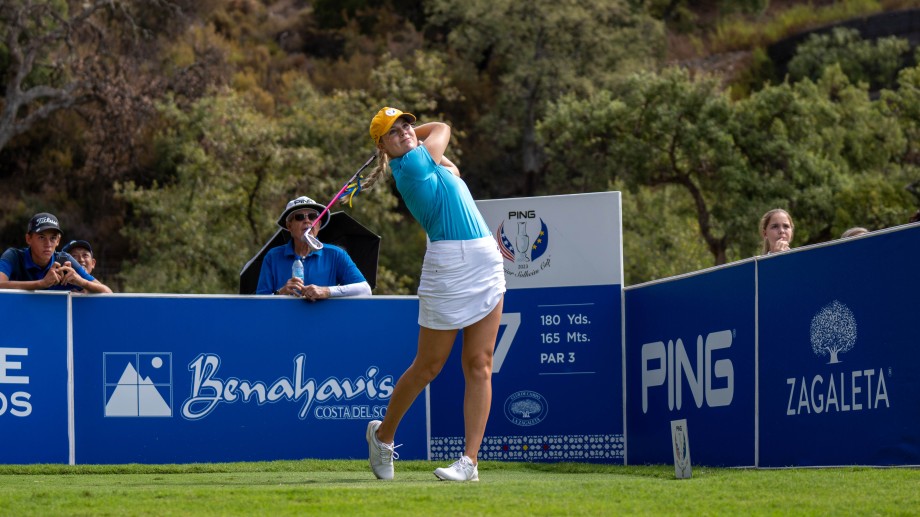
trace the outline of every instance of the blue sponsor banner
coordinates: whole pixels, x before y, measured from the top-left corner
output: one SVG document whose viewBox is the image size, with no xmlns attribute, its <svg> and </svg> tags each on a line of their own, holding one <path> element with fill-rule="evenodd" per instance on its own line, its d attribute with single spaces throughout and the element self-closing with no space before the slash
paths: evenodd
<svg viewBox="0 0 920 517">
<path fill-rule="evenodd" d="M 35 463 L 65 463 L 69 461 L 67 370 L 67 307 L 68 295 L 64 293 L 45 293 L 37 294 L 0 291 L 0 314 L 4 315 L 3 331 L 0 335 L 0 445 L 0 463 L 18 464 Z"/>
<path fill-rule="evenodd" d="M 917 331 L 917 295 L 920 291 L 920 278 L 917 274 L 917 258 L 920 254 L 920 226 L 838 241 L 831 245 L 786 253 L 759 260 L 760 396 L 760 465 L 768 467 L 824 465 L 891 465 L 920 464 L 920 367 L 915 357 L 920 341 Z"/>
<path fill-rule="evenodd" d="M 626 461 L 630 464 L 671 463 L 673 459 L 671 421 L 686 418 L 694 463 L 715 466 L 754 466 L 755 420 L 755 389 L 754 262 L 750 261 L 693 275 L 626 289 L 626 421 L 628 448 Z"/>
<path fill-rule="evenodd" d="M 624 452 L 622 417 L 621 302 L 619 285 L 521 289 L 508 291 L 505 296 L 503 316 L 493 362 L 492 406 L 479 459 L 517 461 L 589 461 L 621 463 Z M 463 398 L 464 379 L 460 368 L 461 334 L 444 369 L 431 385 L 432 398 L 431 411 L 432 431 L 432 459 L 454 459 L 462 454 L 464 445 Z"/>
<path fill-rule="evenodd" d="M 312 303 L 285 297 L 171 297 L 90 296 L 73 298 L 76 435 L 76 463 L 179 463 L 321 458 L 366 458 L 366 422 L 383 416 L 396 381 L 414 357 L 417 341 L 417 298 L 395 297 L 330 300 Z M 423 399 L 412 406 L 399 429 L 400 455 L 406 459 L 426 459 L 427 434 Z"/>
</svg>

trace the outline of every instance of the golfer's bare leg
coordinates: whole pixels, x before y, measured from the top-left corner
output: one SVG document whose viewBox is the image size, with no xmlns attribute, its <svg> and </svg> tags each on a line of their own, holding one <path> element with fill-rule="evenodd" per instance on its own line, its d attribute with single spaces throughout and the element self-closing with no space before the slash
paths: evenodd
<svg viewBox="0 0 920 517">
<path fill-rule="evenodd" d="M 380 441 L 386 443 L 392 443 L 399 423 L 412 404 L 424 388 L 438 375 L 448 358 L 453 344 L 456 338 L 457 330 L 437 330 L 424 327 L 420 327 L 417 355 L 412 363 L 399 379 L 390 398 L 386 414 L 377 432 L 377 436 Z"/>
<path fill-rule="evenodd" d="M 464 336 L 462 355 L 462 363 L 465 380 L 464 411 L 465 433 L 465 454 L 476 463 L 491 406 L 492 392 L 491 374 L 494 348 L 501 319 L 503 304 L 503 299 L 488 316 L 463 330 Z"/>
</svg>

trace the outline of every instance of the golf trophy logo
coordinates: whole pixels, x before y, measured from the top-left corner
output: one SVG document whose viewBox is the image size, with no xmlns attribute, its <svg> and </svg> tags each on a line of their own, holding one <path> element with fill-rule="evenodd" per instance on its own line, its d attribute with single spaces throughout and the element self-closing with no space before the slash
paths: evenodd
<svg viewBox="0 0 920 517">
<path fill-rule="evenodd" d="M 541 218 L 537 217 L 535 209 L 523 211 L 512 211 L 508 213 L 509 218 L 501 222 L 495 233 L 500 252 L 505 261 L 505 271 L 506 275 L 522 278 L 532 277 L 549 267 L 550 259 L 547 253 L 549 242 L 549 232 L 546 222 Z"/>
<path fill-rule="evenodd" d="M 672 421 L 671 426 L 673 447 L 675 471 L 676 478 L 681 479 L 691 478 L 692 474 L 692 470 L 690 457 L 689 440 L 686 419 Z"/>
</svg>

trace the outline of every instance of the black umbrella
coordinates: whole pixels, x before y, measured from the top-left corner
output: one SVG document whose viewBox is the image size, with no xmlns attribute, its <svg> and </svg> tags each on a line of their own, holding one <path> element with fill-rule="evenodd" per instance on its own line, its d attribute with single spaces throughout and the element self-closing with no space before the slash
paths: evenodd
<svg viewBox="0 0 920 517">
<path fill-rule="evenodd" d="M 347 252 L 372 288 L 376 288 L 376 280 L 380 241 L 381 237 L 375 234 L 344 212 L 332 213 L 329 223 L 319 232 L 318 238 L 321 242 L 334 245 L 342 248 Z M 269 241 L 263 246 L 259 252 L 246 263 L 240 273 L 240 294 L 254 294 L 257 286 L 263 259 L 267 252 L 273 248 L 288 243 L 291 237 L 288 231 L 279 229 Z"/>
</svg>

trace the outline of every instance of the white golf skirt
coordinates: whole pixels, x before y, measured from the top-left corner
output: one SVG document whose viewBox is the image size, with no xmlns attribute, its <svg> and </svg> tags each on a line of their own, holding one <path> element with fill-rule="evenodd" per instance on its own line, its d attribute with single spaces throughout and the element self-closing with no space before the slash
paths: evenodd
<svg viewBox="0 0 920 517">
<path fill-rule="evenodd" d="M 419 326 L 438 330 L 461 329 L 479 321 L 489 314 L 501 300 L 505 290 L 505 280 L 502 259 L 496 241 L 491 236 L 473 240 L 449 240 L 429 242 L 423 264 L 418 294 L 419 298 Z"/>
</svg>

